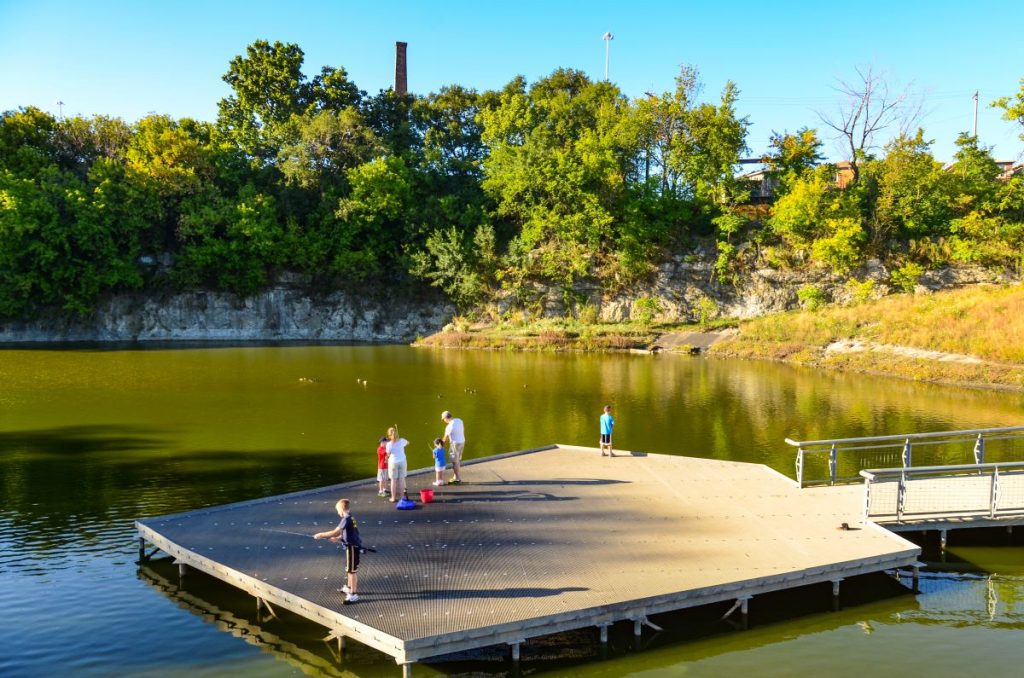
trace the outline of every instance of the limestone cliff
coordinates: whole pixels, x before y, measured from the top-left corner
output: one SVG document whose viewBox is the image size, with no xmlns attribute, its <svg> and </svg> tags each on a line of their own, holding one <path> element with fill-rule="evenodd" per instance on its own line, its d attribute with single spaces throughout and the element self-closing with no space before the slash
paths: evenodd
<svg viewBox="0 0 1024 678">
<path fill-rule="evenodd" d="M 301 289 L 279 285 L 247 298 L 221 292 L 161 293 L 134 293 L 117 295 L 104 300 L 89 318 L 71 318 L 55 313 L 34 320 L 0 322 L 0 342 L 12 342 L 97 341 L 303 341 L 406 342 L 436 331 L 450 319 L 455 310 L 446 304 L 407 300 L 371 301 L 341 291 L 314 298 Z"/>
</svg>

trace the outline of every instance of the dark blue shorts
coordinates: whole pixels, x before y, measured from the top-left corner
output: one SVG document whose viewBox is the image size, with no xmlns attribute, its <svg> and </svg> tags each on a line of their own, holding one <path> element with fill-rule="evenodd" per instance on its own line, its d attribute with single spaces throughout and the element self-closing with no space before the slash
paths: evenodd
<svg viewBox="0 0 1024 678">
<path fill-rule="evenodd" d="M 612 436 L 611 434 L 606 434 L 602 433 L 600 437 L 600 440 L 601 444 L 611 444 L 611 440 Z"/>
</svg>

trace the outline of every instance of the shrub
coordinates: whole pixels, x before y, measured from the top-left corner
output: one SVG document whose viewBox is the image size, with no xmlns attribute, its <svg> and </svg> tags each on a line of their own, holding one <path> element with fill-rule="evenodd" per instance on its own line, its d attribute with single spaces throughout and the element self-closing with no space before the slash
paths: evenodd
<svg viewBox="0 0 1024 678">
<path fill-rule="evenodd" d="M 856 304 L 861 304 L 870 300 L 874 297 L 876 289 L 875 281 L 871 279 L 860 281 L 851 278 L 846 284 L 846 289 L 850 296 L 851 303 Z"/>
<path fill-rule="evenodd" d="M 653 321 L 656 315 L 662 311 L 661 303 L 657 298 L 646 296 L 638 299 L 634 302 L 631 316 L 635 316 L 635 319 L 641 324 L 645 326 L 650 325 Z"/>
<path fill-rule="evenodd" d="M 802 308 L 812 311 L 816 310 L 825 304 L 826 300 L 824 292 L 819 288 L 812 284 L 804 284 L 797 292 L 797 297 Z"/>
<path fill-rule="evenodd" d="M 827 224 L 829 236 L 815 240 L 811 247 L 812 255 L 814 259 L 828 265 L 836 272 L 841 274 L 847 272 L 857 264 L 861 257 L 861 251 L 865 236 L 864 230 L 856 218 L 828 219 Z"/>
<path fill-rule="evenodd" d="M 906 292 L 913 291 L 924 272 L 923 267 L 915 262 L 908 262 L 891 273 L 890 279 L 893 286 Z"/>
<path fill-rule="evenodd" d="M 693 310 L 701 327 L 705 327 L 709 321 L 717 317 L 719 310 L 718 305 L 710 297 L 702 296 L 693 306 Z"/>
<path fill-rule="evenodd" d="M 714 266 L 715 276 L 719 283 L 728 283 L 732 278 L 732 272 L 733 264 L 736 252 L 736 247 L 729 243 L 720 241 L 718 244 L 718 254 Z"/>
<path fill-rule="evenodd" d="M 598 323 L 599 313 L 597 306 L 591 303 L 586 303 L 579 308 L 578 315 L 578 320 L 585 325 L 592 325 Z"/>
</svg>

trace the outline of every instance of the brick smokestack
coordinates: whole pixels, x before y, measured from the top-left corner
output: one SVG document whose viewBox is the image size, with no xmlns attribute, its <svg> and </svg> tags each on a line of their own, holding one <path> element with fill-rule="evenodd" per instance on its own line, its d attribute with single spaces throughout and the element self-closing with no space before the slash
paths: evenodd
<svg viewBox="0 0 1024 678">
<path fill-rule="evenodd" d="M 395 82 L 394 87 L 395 94 L 403 95 L 407 94 L 408 90 L 407 73 L 407 42 L 396 42 Z"/>
</svg>

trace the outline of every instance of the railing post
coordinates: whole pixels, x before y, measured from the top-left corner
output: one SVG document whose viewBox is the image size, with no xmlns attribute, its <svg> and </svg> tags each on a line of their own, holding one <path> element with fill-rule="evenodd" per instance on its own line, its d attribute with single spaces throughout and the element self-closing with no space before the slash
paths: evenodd
<svg viewBox="0 0 1024 678">
<path fill-rule="evenodd" d="M 998 465 L 993 470 L 991 482 L 990 501 L 990 518 L 995 518 L 998 509 L 999 495 L 999 478 Z"/>
<path fill-rule="evenodd" d="M 897 503 L 896 507 L 897 517 L 897 522 L 901 524 L 903 513 L 905 508 L 907 488 L 906 483 L 906 473 L 902 471 L 898 484 Z"/>
<path fill-rule="evenodd" d="M 837 478 L 837 447 L 835 443 L 830 447 L 829 458 L 830 484 L 835 486 Z"/>
<path fill-rule="evenodd" d="M 803 487 L 804 454 L 804 449 L 800 446 L 797 451 L 795 463 L 796 467 L 796 477 L 799 489 Z"/>
<path fill-rule="evenodd" d="M 974 454 L 975 464 L 984 464 L 985 446 L 984 434 L 978 434 L 973 450 Z"/>
<path fill-rule="evenodd" d="M 902 465 L 905 469 L 912 465 L 912 444 L 910 438 L 907 438 L 905 441 L 902 452 Z"/>
<path fill-rule="evenodd" d="M 871 499 L 871 478 L 865 478 L 864 495 L 864 501 L 863 503 L 864 507 L 863 524 L 867 524 L 870 515 Z"/>
</svg>

